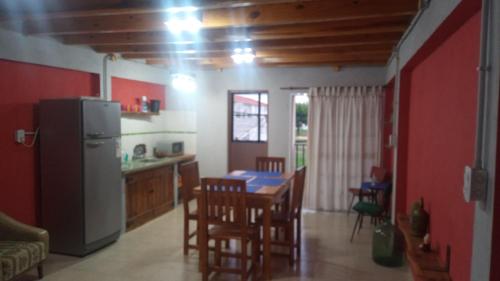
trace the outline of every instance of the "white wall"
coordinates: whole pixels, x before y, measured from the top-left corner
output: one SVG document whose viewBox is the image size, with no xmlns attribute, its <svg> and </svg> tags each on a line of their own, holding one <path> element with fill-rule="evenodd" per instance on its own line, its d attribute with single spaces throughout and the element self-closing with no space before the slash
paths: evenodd
<svg viewBox="0 0 500 281">
<path fill-rule="evenodd" d="M 220 176 L 227 172 L 228 150 L 228 90 L 269 90 L 269 155 L 287 157 L 291 144 L 290 139 L 291 91 L 279 88 L 295 86 L 299 87 L 345 85 L 383 85 L 386 72 L 385 67 L 371 67 L 343 68 L 339 72 L 329 67 L 305 68 L 261 68 L 250 67 L 230 69 L 221 71 L 199 71 L 196 76 L 199 91 L 196 98 L 197 126 L 198 135 L 197 146 L 197 155 L 200 162 L 200 173 L 204 176 Z"/>
</svg>

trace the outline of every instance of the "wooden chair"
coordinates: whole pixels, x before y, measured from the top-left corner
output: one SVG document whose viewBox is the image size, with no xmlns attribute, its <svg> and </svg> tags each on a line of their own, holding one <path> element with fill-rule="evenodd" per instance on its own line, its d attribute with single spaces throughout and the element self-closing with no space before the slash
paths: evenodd
<svg viewBox="0 0 500 281">
<path fill-rule="evenodd" d="M 275 172 L 284 173 L 285 171 L 285 158 L 281 157 L 257 157 L 256 160 L 256 171 Z"/>
<path fill-rule="evenodd" d="M 276 245 L 285 246 L 289 248 L 288 256 L 290 265 L 293 265 L 295 249 L 297 258 L 300 258 L 301 244 L 301 217 L 302 203 L 305 181 L 306 171 L 306 167 L 302 167 L 295 172 L 290 207 L 287 212 L 272 212 L 271 226 L 277 230 L 281 228 L 285 230 L 285 241 L 272 241 L 272 244 Z M 262 225 L 262 217 L 258 217 L 259 224 Z M 294 233 L 296 233 L 296 237 L 294 239 Z M 296 229 L 295 226 L 295 221 L 296 223 Z"/>
<path fill-rule="evenodd" d="M 197 235 L 197 230 L 190 232 L 189 227 L 189 221 L 196 221 L 198 225 L 198 210 L 191 210 L 189 205 L 191 201 L 195 199 L 195 197 L 193 194 L 193 189 L 200 185 L 199 171 L 198 166 L 198 162 L 194 161 L 180 165 L 179 170 L 180 175 L 182 180 L 182 186 L 183 190 L 182 193 L 184 212 L 184 240 L 183 245 L 184 255 L 188 255 L 189 249 L 198 249 L 198 237 L 196 240 L 196 244 L 189 244 L 190 239 Z"/>
<path fill-rule="evenodd" d="M 255 225 L 248 224 L 246 205 L 246 182 L 241 180 L 213 178 L 202 178 L 199 212 L 200 224 L 200 260 L 203 280 L 207 281 L 211 272 L 220 272 L 240 274 L 242 280 L 246 281 L 250 273 L 253 272 L 254 279 L 256 279 L 260 246 L 259 235 L 259 228 Z M 222 256 L 229 256 L 222 253 L 221 242 L 228 240 L 239 240 L 241 244 L 241 254 L 231 255 L 240 259 L 241 268 L 225 267 L 222 266 Z M 214 264 L 210 265 L 208 257 L 209 249 L 208 245 L 210 240 L 215 240 L 215 247 Z M 247 249 L 250 242 L 252 247 L 252 263 L 249 271 L 247 267 L 248 259 Z"/>
<path fill-rule="evenodd" d="M 256 171 L 267 172 L 274 172 L 285 173 L 285 157 L 272 157 L 262 156 L 256 158 Z M 287 205 L 283 205 L 284 201 L 274 205 L 275 211 L 285 211 Z M 279 231 L 275 231 L 275 239 L 278 240 L 279 238 Z M 257 218 L 257 212 L 258 211 L 254 210 L 254 217 Z"/>
<path fill-rule="evenodd" d="M 387 175 L 387 170 L 381 167 L 373 166 L 370 173 L 370 178 L 376 182 L 382 182 L 386 179 Z M 355 198 L 360 196 L 361 195 L 362 199 L 364 197 L 368 197 L 372 194 L 368 191 L 365 191 L 358 187 L 358 188 L 351 187 L 348 190 L 352 195 L 350 204 L 347 213 L 350 214 L 351 209 L 352 209 Z M 364 194 L 359 194 L 362 193 Z"/>
</svg>

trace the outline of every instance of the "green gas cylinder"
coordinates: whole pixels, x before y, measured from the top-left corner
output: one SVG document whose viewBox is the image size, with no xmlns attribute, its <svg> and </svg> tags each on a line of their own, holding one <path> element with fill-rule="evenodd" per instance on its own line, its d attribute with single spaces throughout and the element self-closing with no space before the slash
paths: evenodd
<svg viewBox="0 0 500 281">
<path fill-rule="evenodd" d="M 372 257 L 375 263 L 383 266 L 392 267 L 397 267 L 402 266 L 403 262 L 404 252 L 404 239 L 402 234 L 398 228 L 393 225 L 388 221 L 386 221 L 376 227 L 373 234 L 372 251 Z"/>
</svg>

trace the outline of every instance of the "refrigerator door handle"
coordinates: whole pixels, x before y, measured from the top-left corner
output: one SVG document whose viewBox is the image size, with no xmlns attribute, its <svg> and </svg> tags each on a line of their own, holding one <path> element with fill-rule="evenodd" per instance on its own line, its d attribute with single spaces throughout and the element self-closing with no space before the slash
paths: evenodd
<svg viewBox="0 0 500 281">
<path fill-rule="evenodd" d="M 100 136 L 104 135 L 104 132 L 92 132 L 94 133 L 89 133 L 87 134 L 89 137 L 96 138 Z"/>
<path fill-rule="evenodd" d="M 104 144 L 104 142 L 100 141 L 102 142 L 88 142 L 87 145 L 91 147 L 96 147 L 100 146 Z"/>
</svg>

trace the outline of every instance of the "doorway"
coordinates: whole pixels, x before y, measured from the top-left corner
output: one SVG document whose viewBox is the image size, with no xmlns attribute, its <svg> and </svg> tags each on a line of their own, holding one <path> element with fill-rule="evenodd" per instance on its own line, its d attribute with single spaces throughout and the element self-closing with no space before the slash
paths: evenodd
<svg viewBox="0 0 500 281">
<path fill-rule="evenodd" d="M 256 157 L 268 155 L 268 129 L 269 115 L 268 92 L 262 90 L 258 91 L 229 91 L 229 111 L 228 122 L 229 126 L 228 155 L 228 171 L 239 170 L 254 170 Z"/>
<path fill-rule="evenodd" d="M 292 168 L 297 169 L 307 165 L 307 155 L 308 133 L 308 119 L 309 99 L 307 93 L 296 93 L 292 95 L 292 130 L 292 146 L 291 157 L 294 167 Z"/>
</svg>

